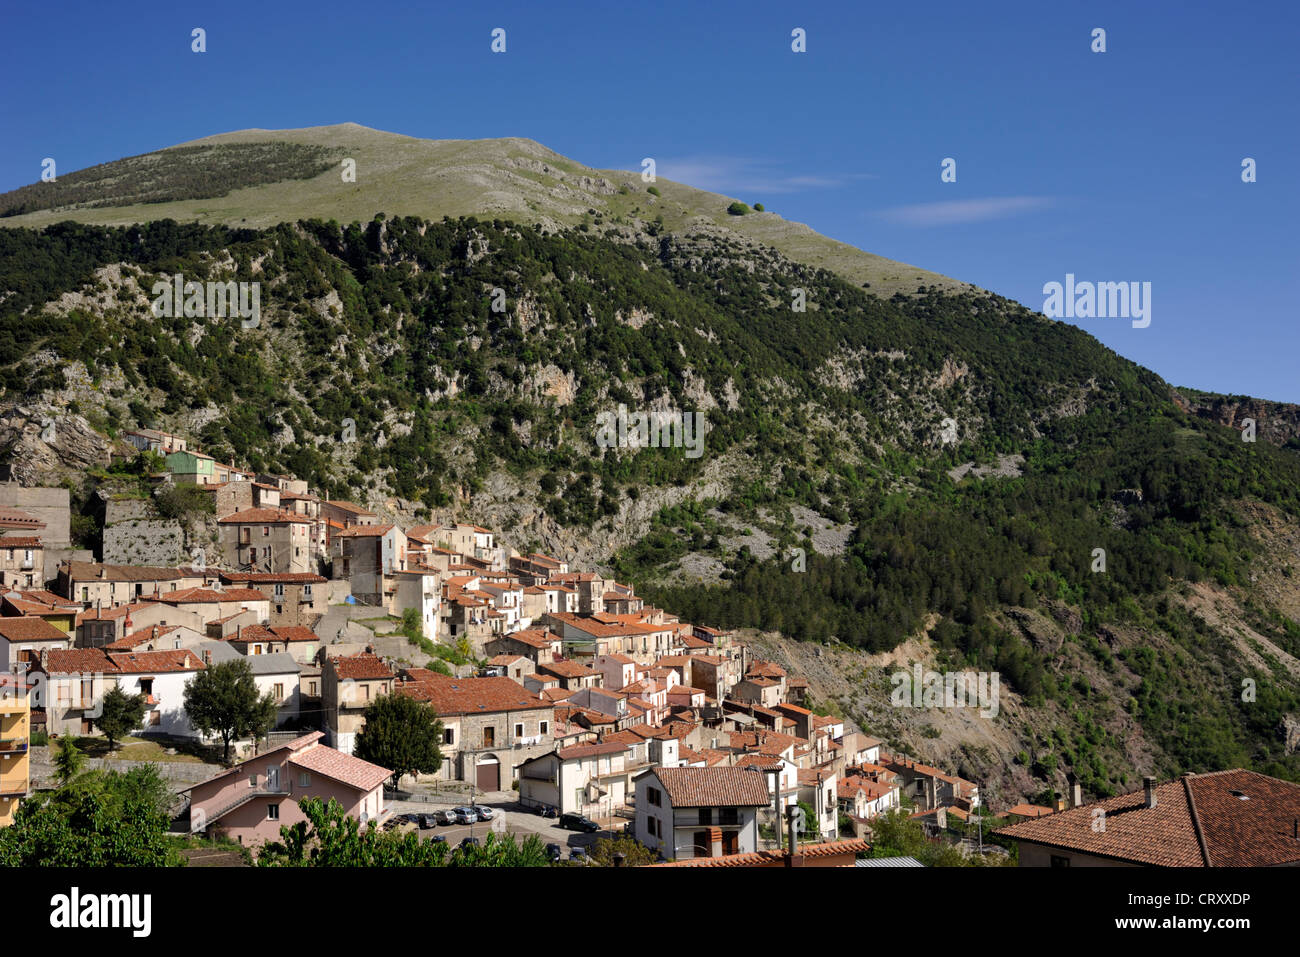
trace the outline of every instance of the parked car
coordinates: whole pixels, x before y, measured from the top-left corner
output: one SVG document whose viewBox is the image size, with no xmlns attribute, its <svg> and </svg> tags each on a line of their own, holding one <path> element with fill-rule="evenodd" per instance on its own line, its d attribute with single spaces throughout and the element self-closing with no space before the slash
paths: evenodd
<svg viewBox="0 0 1300 957">
<path fill-rule="evenodd" d="M 457 824 L 472 824 L 478 822 L 479 818 L 477 813 L 473 808 L 466 806 L 454 808 Z"/>
<path fill-rule="evenodd" d="M 560 816 L 558 823 L 559 827 L 572 830 L 586 832 L 595 832 L 600 830 L 600 826 L 584 816 L 576 813 L 567 813 Z"/>
<path fill-rule="evenodd" d="M 456 823 L 456 816 L 455 809 L 443 809 L 436 812 L 434 816 L 438 824 L 445 825 L 452 825 Z"/>
<path fill-rule="evenodd" d="M 559 844 L 555 843 L 550 843 L 546 845 L 546 854 L 549 861 L 553 863 L 559 862 L 562 857 L 562 850 Z"/>
<path fill-rule="evenodd" d="M 570 860 L 585 863 L 589 860 L 586 850 L 584 848 L 575 846 L 570 849 Z"/>
<path fill-rule="evenodd" d="M 481 844 L 480 840 L 476 837 L 466 837 L 459 843 L 458 847 L 463 848 L 470 846 L 477 846 Z"/>
<path fill-rule="evenodd" d="M 428 813 L 418 815 L 418 822 L 421 829 L 433 829 L 436 825 L 435 815 Z"/>
<path fill-rule="evenodd" d="M 430 840 L 434 842 L 443 843 L 447 843 L 447 837 L 443 834 L 436 834 L 431 836 Z"/>
<path fill-rule="evenodd" d="M 491 807 L 476 805 L 471 805 L 472 809 L 476 812 L 480 821 L 487 821 L 491 820 L 496 816 L 496 812 Z"/>
</svg>

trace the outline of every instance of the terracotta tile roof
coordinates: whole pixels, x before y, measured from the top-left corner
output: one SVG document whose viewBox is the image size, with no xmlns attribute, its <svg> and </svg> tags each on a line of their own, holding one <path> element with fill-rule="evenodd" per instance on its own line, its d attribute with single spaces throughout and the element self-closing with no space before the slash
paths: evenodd
<svg viewBox="0 0 1300 957">
<path fill-rule="evenodd" d="M 220 590 L 209 588 L 196 587 L 162 594 L 157 598 L 161 603 L 173 605 L 199 603 L 214 603 L 234 601 L 268 601 L 267 596 L 259 590 L 250 588 L 228 588 Z"/>
<path fill-rule="evenodd" d="M 662 767 L 649 772 L 659 779 L 673 808 L 728 806 L 764 806 L 770 799 L 765 775 L 749 769 L 736 767 L 674 768 Z"/>
<path fill-rule="evenodd" d="M 43 670 L 50 675 L 73 674 L 115 673 L 121 669 L 100 649 L 59 649 L 51 650 L 45 660 Z"/>
<path fill-rule="evenodd" d="M 186 649 L 111 653 L 109 657 L 121 673 L 155 673 L 197 671 L 204 670 L 204 665 L 201 659 L 194 651 Z"/>
<path fill-rule="evenodd" d="M 779 666 L 772 662 L 767 661 L 755 660 L 751 664 L 745 677 L 756 676 L 771 678 L 782 678 L 786 676 L 786 672 Z"/>
<path fill-rule="evenodd" d="M 555 661 L 545 664 L 538 665 L 538 670 L 553 674 L 562 678 L 580 678 L 600 675 L 601 673 L 586 667 L 574 661 L 566 660 L 562 661 Z"/>
<path fill-rule="evenodd" d="M 605 741 L 600 743 L 575 745 L 560 749 L 556 752 L 563 761 L 625 753 L 628 749 L 628 745 L 616 742 L 610 742 L 607 737 Z"/>
<path fill-rule="evenodd" d="M 1006 815 L 1014 815 L 1031 818 L 1041 817 L 1055 813 L 1053 808 L 1024 803 L 1020 803 L 1009 808 L 1003 813 Z"/>
<path fill-rule="evenodd" d="M 45 641 L 63 640 L 70 641 L 69 635 L 53 626 L 43 618 L 32 616 L 0 617 L 0 636 L 12 642 Z"/>
<path fill-rule="evenodd" d="M 545 687 L 539 693 L 539 697 L 550 703 L 556 703 L 567 700 L 577 693 L 576 689 L 571 690 L 558 687 Z"/>
<path fill-rule="evenodd" d="M 787 855 L 783 850 L 768 850 L 710 858 L 692 858 L 652 866 L 663 867 L 737 867 L 770 866 L 784 864 Z M 855 855 L 870 853 L 870 843 L 864 840 L 843 840 L 833 842 L 801 845 L 797 856 L 817 858 L 851 854 Z"/>
<path fill-rule="evenodd" d="M 8 536 L 0 538 L 0 548 L 7 548 L 14 549 L 18 548 L 29 549 L 38 549 L 43 547 L 41 538 L 32 536 Z"/>
<path fill-rule="evenodd" d="M 307 524 L 314 524 L 315 520 L 296 513 L 276 508 L 250 508 L 232 514 L 218 520 L 218 524 L 286 524 L 290 523 Z"/>
<path fill-rule="evenodd" d="M 493 665 L 503 665 L 507 666 L 519 661 L 526 661 L 530 660 L 521 655 L 515 654 L 498 654 L 488 659 L 488 664 Z"/>
<path fill-rule="evenodd" d="M 302 626 L 278 626 L 270 629 L 276 638 L 290 642 L 300 641 L 305 642 L 320 641 L 319 637 L 310 629 Z"/>
<path fill-rule="evenodd" d="M 340 680 L 363 680 L 395 678 L 395 676 L 383 660 L 372 654 L 363 652 L 352 656 L 338 656 L 330 659 Z"/>
<path fill-rule="evenodd" d="M 122 638 L 102 646 L 107 651 L 130 651 L 140 645 L 157 639 L 179 627 L 175 625 L 162 626 L 155 625 L 151 627 L 136 631 Z"/>
<path fill-rule="evenodd" d="M 5 506 L 0 506 L 0 527 L 35 529 L 44 528 L 47 524 L 37 517 L 16 508 Z"/>
<path fill-rule="evenodd" d="M 1009 836 L 1144 863 L 1169 866 L 1271 866 L 1300 863 L 1300 843 L 1293 838 L 1293 822 L 1300 818 L 1300 785 L 1242 769 L 1187 776 L 1155 787 L 1156 808 L 1145 808 L 1144 790 L 1016 824 L 998 831 Z M 1092 807 L 1106 809 L 1107 832 L 1096 834 L 1089 828 L 1086 836 L 1077 834 L 1079 819 L 1090 824 Z"/>
<path fill-rule="evenodd" d="M 506 677 L 457 678 L 438 675 L 424 680 L 398 684 L 398 692 L 430 703 L 438 715 L 460 715 L 525 710 L 551 707 L 550 703 L 529 691 L 513 679 Z"/>
<path fill-rule="evenodd" d="M 393 524 L 382 524 L 384 525 L 351 526 L 337 533 L 336 537 L 343 538 L 382 537 L 395 528 Z"/>
<path fill-rule="evenodd" d="M 775 706 L 777 710 L 804 716 L 811 716 L 813 713 L 808 709 L 798 706 L 786 703 L 780 703 Z M 822 720 L 824 724 L 832 724 L 837 723 L 836 719 L 832 718 Z M 813 726 L 819 726 L 816 717 L 814 717 Z"/>
<path fill-rule="evenodd" d="M 317 773 L 333 779 L 364 793 L 368 793 L 383 784 L 392 774 L 390 770 L 318 743 L 299 751 L 289 758 L 289 763 L 313 773 Z"/>
<path fill-rule="evenodd" d="M 525 629 L 502 636 L 517 641 L 539 649 L 546 648 L 561 640 L 558 636 L 546 629 Z"/>
</svg>

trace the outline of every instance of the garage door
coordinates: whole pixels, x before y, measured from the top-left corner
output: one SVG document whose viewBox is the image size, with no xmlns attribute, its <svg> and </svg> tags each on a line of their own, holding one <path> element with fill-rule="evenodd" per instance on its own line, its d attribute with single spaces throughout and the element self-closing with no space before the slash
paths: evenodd
<svg viewBox="0 0 1300 957">
<path fill-rule="evenodd" d="M 476 784 L 479 790 L 486 791 L 500 791 L 500 764 L 496 758 L 481 761 L 476 768 Z"/>
</svg>

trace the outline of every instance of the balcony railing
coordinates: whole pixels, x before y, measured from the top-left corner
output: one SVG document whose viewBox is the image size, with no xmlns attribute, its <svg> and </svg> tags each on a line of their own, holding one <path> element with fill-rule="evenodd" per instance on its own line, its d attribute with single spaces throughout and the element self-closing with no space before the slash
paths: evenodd
<svg viewBox="0 0 1300 957">
<path fill-rule="evenodd" d="M 28 752 L 29 748 L 29 740 L 26 738 L 0 738 L 0 753 Z"/>
</svg>

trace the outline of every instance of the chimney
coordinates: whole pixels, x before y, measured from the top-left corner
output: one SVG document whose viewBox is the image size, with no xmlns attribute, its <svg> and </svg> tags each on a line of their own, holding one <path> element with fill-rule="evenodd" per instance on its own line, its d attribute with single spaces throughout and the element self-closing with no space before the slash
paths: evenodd
<svg viewBox="0 0 1300 957">
<path fill-rule="evenodd" d="M 1145 801 L 1145 807 L 1154 809 L 1157 805 L 1157 799 L 1155 791 L 1156 782 L 1154 777 L 1150 776 L 1145 776 L 1143 780 L 1144 781 Z"/>
<path fill-rule="evenodd" d="M 1081 785 L 1074 773 L 1069 773 L 1068 779 L 1070 790 L 1070 807 L 1079 807 L 1083 805 L 1083 801 Z"/>
</svg>

